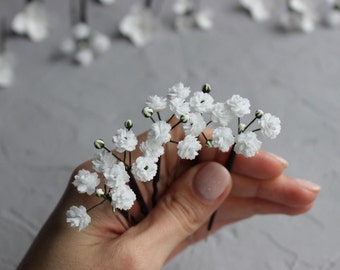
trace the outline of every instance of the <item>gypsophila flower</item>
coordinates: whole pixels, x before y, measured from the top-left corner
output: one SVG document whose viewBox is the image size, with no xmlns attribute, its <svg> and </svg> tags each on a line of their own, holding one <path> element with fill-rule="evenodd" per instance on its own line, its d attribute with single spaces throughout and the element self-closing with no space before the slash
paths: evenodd
<svg viewBox="0 0 340 270">
<path fill-rule="evenodd" d="M 223 126 L 227 126 L 229 123 L 234 117 L 234 115 L 227 104 L 225 103 L 218 102 L 213 105 L 211 111 L 211 120 L 215 123 L 217 123 Z"/>
<path fill-rule="evenodd" d="M 231 98 L 226 101 L 226 103 L 229 107 L 229 108 L 236 117 L 242 117 L 245 115 L 250 113 L 250 103 L 248 99 L 244 98 L 243 98 L 239 95 L 233 95 Z"/>
<path fill-rule="evenodd" d="M 171 100 L 176 98 L 185 99 L 189 96 L 191 91 L 190 92 L 190 87 L 185 87 L 182 82 L 181 82 L 177 84 L 172 86 L 168 91 L 168 98 Z"/>
<path fill-rule="evenodd" d="M 162 97 L 155 95 L 151 96 L 149 96 L 146 101 L 145 104 L 147 107 L 151 108 L 154 112 L 158 112 L 163 110 L 166 109 L 167 105 L 167 99 L 164 97 Z"/>
<path fill-rule="evenodd" d="M 88 195 L 92 195 L 95 191 L 96 187 L 100 184 L 100 180 L 97 173 L 92 173 L 84 169 L 82 169 L 77 173 L 79 174 L 75 175 L 74 180 L 72 183 L 77 189 L 79 193 L 87 193 Z"/>
<path fill-rule="evenodd" d="M 170 100 L 169 101 L 169 109 L 175 114 L 177 118 L 179 118 L 183 115 L 187 115 L 190 111 L 190 106 L 188 102 L 181 98 L 174 98 Z"/>
<path fill-rule="evenodd" d="M 125 168 L 125 166 L 123 162 L 119 162 L 113 164 L 104 171 L 105 183 L 108 187 L 113 188 L 123 184 L 125 184 L 129 182 L 130 178 Z"/>
<path fill-rule="evenodd" d="M 97 197 L 103 197 L 105 194 L 104 190 L 100 188 L 97 188 L 95 192 Z"/>
<path fill-rule="evenodd" d="M 214 100 L 210 94 L 201 92 L 195 92 L 191 98 L 190 99 L 189 103 L 192 109 L 197 112 L 202 113 L 208 112 L 212 110 Z"/>
<path fill-rule="evenodd" d="M 265 113 L 258 122 L 261 129 L 262 134 L 263 134 L 267 137 L 273 139 L 277 137 L 281 130 L 281 122 L 279 118 L 270 114 L 271 113 Z"/>
<path fill-rule="evenodd" d="M 187 135 L 183 140 L 178 143 L 177 147 L 178 151 L 177 152 L 179 157 L 183 159 L 187 159 L 191 160 L 195 158 L 198 154 L 198 151 L 201 150 L 202 146 L 195 136 L 189 135 Z"/>
<path fill-rule="evenodd" d="M 258 140 L 256 134 L 253 132 L 245 131 L 247 132 L 241 133 L 235 137 L 235 145 L 234 150 L 237 154 L 241 154 L 245 156 L 246 157 L 253 157 L 259 150 L 261 146 L 261 141 Z"/>
<path fill-rule="evenodd" d="M 191 10 L 193 9 L 195 4 L 195 0 L 176 0 L 173 6 L 173 10 L 176 14 L 183 15 L 188 11 L 186 10 Z"/>
<path fill-rule="evenodd" d="M 212 19 L 213 15 L 211 11 L 209 10 L 202 10 L 195 12 L 194 19 L 195 17 L 195 23 L 198 28 L 202 30 L 209 30 L 213 27 L 213 23 Z"/>
<path fill-rule="evenodd" d="M 232 131 L 229 127 L 219 127 L 215 129 L 214 130 L 212 134 L 212 143 L 214 147 L 218 147 L 220 151 L 225 152 L 227 152 L 234 143 L 234 137 Z"/>
<path fill-rule="evenodd" d="M 86 47 L 82 48 L 75 53 L 74 58 L 75 62 L 85 67 L 85 66 L 89 66 L 94 60 L 94 56 L 92 50 Z"/>
<path fill-rule="evenodd" d="M 160 121 L 153 123 L 147 135 L 148 139 L 148 140 L 152 140 L 156 142 L 161 145 L 170 141 L 171 137 L 170 130 L 171 132 L 171 125 L 164 121 Z"/>
<path fill-rule="evenodd" d="M 135 200 L 136 200 L 136 195 L 128 185 L 120 185 L 115 187 L 110 190 L 111 204 L 112 205 L 114 209 L 126 210 L 126 211 L 130 209 L 133 205 Z"/>
<path fill-rule="evenodd" d="M 100 54 L 101 54 L 108 51 L 110 49 L 111 45 L 111 41 L 109 37 L 101 33 L 97 32 L 95 32 L 92 37 L 90 42 L 93 49 L 95 53 Z"/>
<path fill-rule="evenodd" d="M 88 24 L 83 22 L 79 22 L 73 26 L 71 30 L 72 30 L 72 36 L 73 34 L 74 39 L 79 40 L 87 39 L 90 37 L 91 31 L 91 30 Z"/>
<path fill-rule="evenodd" d="M 151 158 L 155 161 L 157 161 L 160 156 L 164 154 L 164 147 L 156 141 L 154 140 L 148 140 L 141 142 L 141 143 L 139 147 L 144 156 L 147 157 Z"/>
<path fill-rule="evenodd" d="M 97 171 L 99 173 L 106 171 L 109 168 L 115 163 L 117 159 L 112 155 L 112 153 L 105 151 L 107 150 L 103 150 L 99 153 L 97 153 L 92 161 L 92 165 L 93 169 Z"/>
<path fill-rule="evenodd" d="M 87 214 L 86 208 L 84 206 L 80 205 L 79 207 L 75 206 L 71 206 L 69 210 L 67 210 L 66 215 L 66 222 L 70 224 L 70 226 L 74 228 L 78 228 L 79 231 L 83 230 L 84 228 L 88 226 L 88 225 L 91 221 L 91 217 Z"/>
<path fill-rule="evenodd" d="M 136 162 L 133 163 L 131 170 L 134 176 L 138 179 L 143 182 L 149 181 L 153 179 L 157 172 L 157 165 L 154 160 L 154 159 L 147 157 L 141 156 L 136 159 Z"/>
<path fill-rule="evenodd" d="M 183 129 L 185 134 L 188 135 L 198 136 L 206 127 L 206 123 L 204 119 L 200 113 L 189 113 L 189 120 L 185 123 L 183 123 Z"/>
<path fill-rule="evenodd" d="M 270 18 L 270 8 L 269 1 L 267 0 L 240 0 L 240 2 L 241 6 L 247 10 L 250 14 L 254 20 L 259 22 L 264 21 Z"/>
<path fill-rule="evenodd" d="M 118 129 L 116 134 L 112 139 L 114 145 L 113 147 L 116 151 L 121 153 L 125 151 L 132 151 L 135 149 L 138 142 L 136 136 L 132 130 L 128 130 L 125 128 L 120 128 L 122 129 Z"/>
</svg>

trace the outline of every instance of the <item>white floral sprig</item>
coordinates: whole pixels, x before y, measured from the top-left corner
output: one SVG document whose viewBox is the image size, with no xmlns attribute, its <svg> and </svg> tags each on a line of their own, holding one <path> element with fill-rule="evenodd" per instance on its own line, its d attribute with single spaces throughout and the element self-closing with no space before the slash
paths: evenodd
<svg viewBox="0 0 340 270">
<path fill-rule="evenodd" d="M 265 21 L 269 19 L 271 15 L 271 6 L 269 1 L 267 0 L 239 0 L 241 5 L 244 9 L 248 11 L 251 16 L 255 21 L 260 22 Z"/>
<path fill-rule="evenodd" d="M 117 130 L 112 137 L 112 149 L 108 148 L 103 140 L 99 139 L 94 142 L 95 148 L 100 149 L 92 161 L 92 167 L 95 172 L 91 172 L 83 169 L 79 171 L 72 182 L 79 192 L 97 196 L 103 200 L 86 211 L 88 212 L 106 201 L 109 202 L 114 212 L 120 212 L 129 221 L 134 220 L 128 212 L 133 206 L 140 206 L 142 214 L 147 215 L 149 211 L 148 207 L 139 188 L 141 184 L 152 181 L 153 190 L 152 199 L 153 206 L 157 203 L 159 175 L 161 166 L 161 158 L 166 152 L 166 144 L 175 144 L 177 148 L 177 155 L 180 159 L 195 160 L 203 148 L 217 148 L 222 152 L 232 151 L 225 166 L 231 171 L 233 162 L 237 154 L 252 158 L 259 150 L 262 144 L 257 134 L 259 132 L 265 137 L 275 139 L 281 130 L 280 119 L 269 113 L 265 113 L 261 110 L 256 110 L 253 119 L 246 124 L 240 120 L 250 114 L 250 104 L 249 100 L 238 95 L 233 95 L 224 102 L 215 102 L 210 93 L 212 88 L 207 83 L 202 87 L 202 91 L 193 92 L 181 82 L 169 88 L 166 96 L 153 95 L 147 98 L 142 113 L 144 117 L 151 120 L 151 126 L 144 141 L 139 142 L 133 130 L 133 122 L 129 120 L 125 121 L 124 127 Z M 73 205 L 67 215 L 69 224 L 81 230 L 89 223 L 89 218 L 84 214 L 84 210 L 78 210 Z M 173 129 L 181 129 L 183 137 L 179 140 L 172 136 Z M 133 159 L 131 153 L 139 148 L 141 154 Z M 236 131 L 231 130 L 230 123 L 237 123 Z M 213 223 L 213 215 L 208 228 L 210 230 Z M 255 128 L 251 128 L 254 124 L 258 124 Z M 100 184 L 103 188 L 99 188 Z"/>
<path fill-rule="evenodd" d="M 48 38 L 50 27 L 49 15 L 43 2 L 39 1 L 27 1 L 24 10 L 15 15 L 11 25 L 13 32 L 19 35 L 27 36 L 31 41 L 35 42 L 39 42 L 44 40 Z"/>
</svg>

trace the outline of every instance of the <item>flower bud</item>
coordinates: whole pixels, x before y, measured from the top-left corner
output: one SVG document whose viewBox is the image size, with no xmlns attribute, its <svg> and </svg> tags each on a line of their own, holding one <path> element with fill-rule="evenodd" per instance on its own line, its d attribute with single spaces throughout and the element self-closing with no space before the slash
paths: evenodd
<svg viewBox="0 0 340 270">
<path fill-rule="evenodd" d="M 129 119 L 130 120 L 126 120 L 124 123 L 125 128 L 129 130 L 133 127 L 133 121 Z"/>
<path fill-rule="evenodd" d="M 180 122 L 185 123 L 187 123 L 189 120 L 189 115 L 185 114 L 187 115 L 181 115 L 180 118 Z"/>
<path fill-rule="evenodd" d="M 206 84 L 203 85 L 202 90 L 203 93 L 210 93 L 211 91 L 211 86 L 210 85 L 206 83 Z"/>
<path fill-rule="evenodd" d="M 207 140 L 205 144 L 208 148 L 210 148 L 214 147 L 213 144 L 212 140 Z"/>
<path fill-rule="evenodd" d="M 246 125 L 242 123 L 241 123 L 238 128 L 239 130 L 239 132 L 244 132 L 246 127 Z"/>
<path fill-rule="evenodd" d="M 265 113 L 261 110 L 256 110 L 255 115 L 255 117 L 260 119 L 263 115 Z"/>
<path fill-rule="evenodd" d="M 147 118 L 148 118 L 152 117 L 153 113 L 153 109 L 149 107 L 144 107 L 142 111 L 143 115 Z"/>
<path fill-rule="evenodd" d="M 97 197 L 103 197 L 105 194 L 103 190 L 104 189 L 98 188 L 98 190 L 97 188 L 95 192 Z"/>
<path fill-rule="evenodd" d="M 96 149 L 100 149 L 104 148 L 105 144 L 105 143 L 102 139 L 98 139 L 94 141 L 94 146 Z"/>
</svg>

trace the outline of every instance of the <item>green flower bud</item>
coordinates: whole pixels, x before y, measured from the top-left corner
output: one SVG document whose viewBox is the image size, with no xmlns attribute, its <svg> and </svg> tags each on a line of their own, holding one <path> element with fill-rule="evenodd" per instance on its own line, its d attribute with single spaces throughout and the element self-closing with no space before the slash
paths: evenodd
<svg viewBox="0 0 340 270">
<path fill-rule="evenodd" d="M 246 127 L 246 125 L 242 123 L 240 124 L 238 130 L 239 128 L 239 132 L 244 132 Z"/>
<path fill-rule="evenodd" d="M 147 118 L 148 118 L 152 117 L 153 113 L 153 109 L 149 107 L 144 107 L 142 111 L 143 115 Z"/>
<path fill-rule="evenodd" d="M 255 117 L 260 119 L 263 115 L 265 113 L 261 110 L 256 110 L 255 115 Z"/>
<path fill-rule="evenodd" d="M 213 148 L 214 147 L 213 144 L 212 140 L 207 140 L 205 144 L 208 148 Z"/>
<path fill-rule="evenodd" d="M 130 120 L 126 120 L 124 123 L 125 128 L 129 130 L 133 127 L 133 121 L 129 119 Z"/>
<path fill-rule="evenodd" d="M 189 115 L 181 115 L 180 118 L 180 122 L 185 123 L 187 123 L 189 120 Z"/>
<path fill-rule="evenodd" d="M 210 85 L 206 83 L 206 84 L 203 85 L 202 90 L 203 93 L 210 93 L 211 91 L 211 86 Z"/>
<path fill-rule="evenodd" d="M 102 139 L 98 139 L 94 141 L 94 146 L 96 149 L 100 149 L 104 148 L 105 144 L 105 143 Z"/>
</svg>

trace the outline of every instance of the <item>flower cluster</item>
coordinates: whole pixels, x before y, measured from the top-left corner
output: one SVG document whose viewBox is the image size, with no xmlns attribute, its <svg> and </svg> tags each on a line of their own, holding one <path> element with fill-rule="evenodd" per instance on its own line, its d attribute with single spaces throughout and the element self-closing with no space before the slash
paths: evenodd
<svg viewBox="0 0 340 270">
<path fill-rule="evenodd" d="M 243 117 L 250 114 L 250 104 L 249 100 L 238 95 L 233 95 L 224 102 L 215 102 L 213 97 L 210 93 L 212 88 L 207 83 L 202 87 L 202 91 L 193 92 L 181 82 L 169 88 L 166 96 L 153 95 L 148 97 L 142 110 L 143 116 L 152 121 L 151 127 L 146 134 L 145 140 L 138 142 L 137 138 L 133 131 L 133 123 L 130 119 L 124 123 L 124 127 L 117 130 L 112 136 L 112 148 L 108 149 L 104 141 L 99 139 L 94 142 L 95 148 L 100 149 L 92 161 L 93 172 L 81 169 L 72 182 L 79 192 L 90 195 L 95 194 L 102 199 L 102 203 L 106 201 L 110 202 L 114 212 L 119 211 L 124 214 L 133 206 L 136 200 L 140 205 L 142 212 L 146 215 L 149 211 L 138 187 L 137 181 L 142 182 L 154 181 L 154 198 L 157 194 L 157 184 L 159 180 L 160 161 L 162 156 L 166 153 L 166 145 L 173 144 L 177 146 L 177 155 L 180 159 L 195 160 L 203 147 L 217 148 L 222 152 L 232 151 L 234 155 L 239 154 L 252 158 L 259 150 L 262 144 L 257 135 L 258 131 L 265 137 L 273 139 L 280 133 L 281 129 L 280 119 L 269 113 L 265 113 L 261 110 L 256 110 L 253 119 L 246 124 L 241 121 Z M 81 231 L 90 220 L 83 209 L 72 206 L 67 213 L 67 221 L 74 227 L 78 227 Z M 173 135 L 173 129 L 180 129 L 183 136 L 179 139 Z M 132 152 L 139 152 L 134 150 L 141 150 L 139 156 L 132 160 Z M 230 126 L 233 122 L 237 123 L 237 129 L 235 133 Z M 101 182 L 99 175 L 102 175 L 104 189 L 98 188 Z M 257 128 L 249 128 L 257 121 Z M 167 120 L 163 120 L 164 115 L 171 116 Z"/>
</svg>

